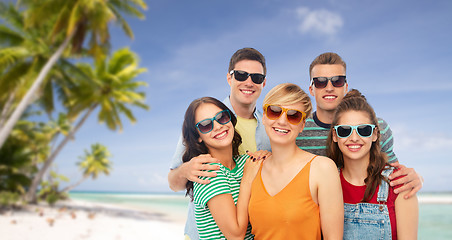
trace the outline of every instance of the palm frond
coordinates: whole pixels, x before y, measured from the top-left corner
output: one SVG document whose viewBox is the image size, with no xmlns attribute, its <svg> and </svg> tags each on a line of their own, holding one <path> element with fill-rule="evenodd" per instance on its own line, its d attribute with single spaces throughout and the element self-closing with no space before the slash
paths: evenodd
<svg viewBox="0 0 452 240">
<path fill-rule="evenodd" d="M 21 14 L 11 3 L 7 5 L 6 3 L 0 2 L 0 15 L 5 21 L 8 25 L 12 27 L 17 31 L 22 31 L 24 24 L 23 19 Z"/>
<path fill-rule="evenodd" d="M 0 45 L 5 46 L 16 46 L 23 42 L 24 40 L 23 36 L 19 33 L 15 31 L 4 25 L 0 25 Z"/>
<path fill-rule="evenodd" d="M 0 49 L 0 66 L 6 67 L 13 65 L 22 59 L 29 57 L 29 52 L 26 48 L 22 47 L 18 46 L 20 47 L 11 47 Z"/>
</svg>

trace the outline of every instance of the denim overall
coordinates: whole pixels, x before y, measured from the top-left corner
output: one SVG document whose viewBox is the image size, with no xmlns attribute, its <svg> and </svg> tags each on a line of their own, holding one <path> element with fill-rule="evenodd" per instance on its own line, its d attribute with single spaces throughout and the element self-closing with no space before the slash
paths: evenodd
<svg viewBox="0 0 452 240">
<path fill-rule="evenodd" d="M 392 239 L 391 232 L 391 226 L 388 209 L 386 204 L 389 193 L 389 184 L 383 180 L 379 186 L 379 189 L 377 197 L 379 204 L 367 203 L 349 204 L 344 202 L 344 234 L 343 238 L 347 240 L 350 239 L 358 239 L 362 240 L 375 239 L 388 240 Z M 387 178 L 393 171 L 393 168 L 384 170 L 380 173 Z"/>
</svg>

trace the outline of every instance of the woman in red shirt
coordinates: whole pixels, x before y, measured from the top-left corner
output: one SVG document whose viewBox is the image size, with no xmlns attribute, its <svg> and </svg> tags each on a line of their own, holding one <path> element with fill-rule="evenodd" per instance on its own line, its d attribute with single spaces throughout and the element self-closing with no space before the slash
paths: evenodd
<svg viewBox="0 0 452 240">
<path fill-rule="evenodd" d="M 418 219 L 418 204 L 416 196 L 405 200 L 404 195 L 409 192 L 402 192 L 399 197 L 393 192 L 393 188 L 389 186 L 387 177 L 394 170 L 387 164 L 387 155 L 380 150 L 378 123 L 374 110 L 367 102 L 364 96 L 358 90 L 351 90 L 336 109 L 335 115 L 327 142 L 327 155 L 334 160 L 339 169 L 344 199 L 344 239 L 373 239 L 378 236 L 382 239 L 417 239 Z"/>
</svg>

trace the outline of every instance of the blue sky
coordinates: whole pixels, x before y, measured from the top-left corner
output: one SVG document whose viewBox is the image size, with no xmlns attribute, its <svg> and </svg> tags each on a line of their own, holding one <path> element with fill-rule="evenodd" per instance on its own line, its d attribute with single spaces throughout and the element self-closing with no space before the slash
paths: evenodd
<svg viewBox="0 0 452 240">
<path fill-rule="evenodd" d="M 158 0 L 149 2 L 145 21 L 130 19 L 130 23 L 136 38 L 131 41 L 114 25 L 111 32 L 114 50 L 127 46 L 140 55 L 142 67 L 149 69 L 137 79 L 148 82 L 149 86 L 145 89 L 151 110 L 134 109 L 138 122 L 132 125 L 124 119 L 124 132 L 113 132 L 97 122 L 96 116 L 92 115 L 76 135 L 76 139 L 68 144 L 58 157 L 53 168 L 75 181 L 82 176 L 75 166 L 79 156 L 94 143 L 99 142 L 107 146 L 112 154 L 113 170 L 110 176 L 86 181 L 75 190 L 112 191 L 168 192 L 167 176 L 170 162 L 179 136 L 186 107 L 193 99 L 204 96 L 212 96 L 222 100 L 227 96 L 229 89 L 226 78 L 229 59 L 236 50 L 245 47 L 254 47 L 263 53 L 267 61 L 267 84 L 259 101 L 259 107 L 265 94 L 275 85 L 286 82 L 297 83 L 307 92 L 309 81 L 308 66 L 315 57 L 323 52 L 332 51 L 341 55 L 347 63 L 347 76 L 350 88 L 356 88 L 363 92 L 380 117 L 385 119 L 391 126 L 395 140 L 394 150 L 402 164 L 415 168 L 425 179 L 423 191 L 452 191 L 451 180 L 452 158 L 446 149 L 452 149 L 452 128 L 448 126 L 452 118 L 452 81 L 448 79 L 451 75 L 452 41 L 452 2 L 447 0 L 437 1 L 369 1 L 334 0 L 324 1 L 263 0 L 247 1 L 188 1 Z"/>
</svg>

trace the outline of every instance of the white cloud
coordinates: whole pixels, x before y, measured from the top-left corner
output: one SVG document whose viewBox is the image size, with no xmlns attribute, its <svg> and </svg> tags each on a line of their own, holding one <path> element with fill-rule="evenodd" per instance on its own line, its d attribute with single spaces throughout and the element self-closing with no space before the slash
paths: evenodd
<svg viewBox="0 0 452 240">
<path fill-rule="evenodd" d="M 452 137 L 446 135 L 441 133 L 429 133 L 418 131 L 413 131 L 401 126 L 397 126 L 392 129 L 397 137 L 396 142 L 397 149 L 405 151 L 416 151 L 429 152 L 433 154 L 435 152 L 441 152 L 447 149 L 452 149 Z"/>
<path fill-rule="evenodd" d="M 301 22 L 298 29 L 299 29 L 301 33 L 311 33 L 325 35 L 334 35 L 344 26 L 344 22 L 341 16 L 337 13 L 332 12 L 324 9 L 316 10 L 311 10 L 305 7 L 301 7 L 296 10 L 297 17 L 301 19 Z"/>
</svg>

